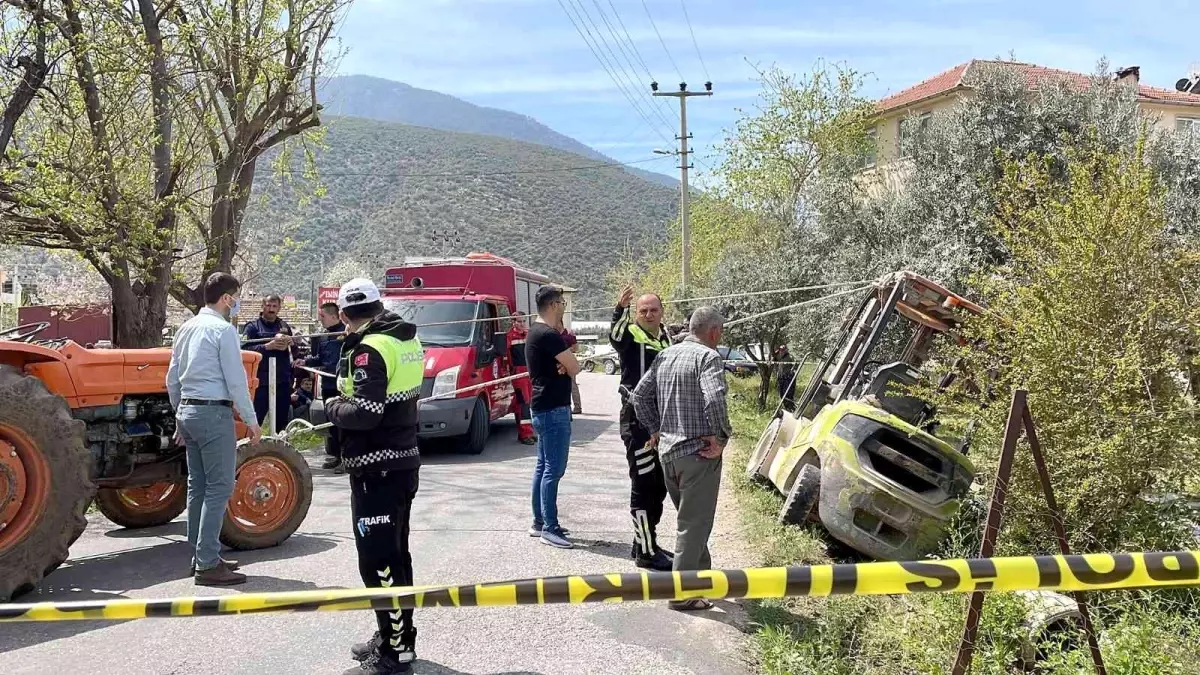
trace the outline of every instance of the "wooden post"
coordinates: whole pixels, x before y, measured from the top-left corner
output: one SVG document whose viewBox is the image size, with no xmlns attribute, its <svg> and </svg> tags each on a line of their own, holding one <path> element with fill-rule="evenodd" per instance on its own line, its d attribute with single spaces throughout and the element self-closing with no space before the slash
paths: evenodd
<svg viewBox="0 0 1200 675">
<path fill-rule="evenodd" d="M 1066 556 L 1071 554 L 1070 547 L 1061 513 L 1058 508 L 1040 445 L 1028 405 L 1025 405 L 1022 417 L 1026 435 L 1029 442 L 1043 492 L 1047 502 L 1051 523 L 1062 555 Z M 1095 671 L 1099 675 L 1106 675 L 1106 670 L 1090 616 L 1085 592 L 1080 591 L 1071 593 L 1079 608 L 1082 626 L 1088 643 Z"/>
<path fill-rule="evenodd" d="M 1027 394 L 1026 390 L 1016 390 L 1011 402 L 1002 443 L 1002 451 L 985 524 L 979 558 L 989 558 L 993 556 L 995 543 L 1001 524 L 1012 464 L 1023 421 L 1021 411 L 1025 407 Z M 965 675 L 973 658 L 977 633 L 984 597 L 983 591 L 974 591 L 971 595 L 963 634 L 952 671 L 952 675 Z"/>
<path fill-rule="evenodd" d="M 1052 525 L 1062 555 L 1070 555 L 1070 549 L 1062 516 L 1058 509 L 1028 404 L 1026 390 L 1019 389 L 1014 391 L 1006 423 L 999 466 L 990 502 L 980 550 L 980 558 L 992 558 L 1002 520 L 1013 460 L 1020 436 L 1023 430 L 1030 445 L 1039 476 L 1039 482 L 1049 510 Z M 952 675 L 965 675 L 969 670 L 973 657 L 984 596 L 983 591 L 972 591 L 963 633 L 952 671 Z M 1087 639 L 1096 673 L 1106 675 L 1105 669 L 1086 601 L 1085 593 L 1071 593 L 1079 606 L 1083 630 Z"/>
</svg>

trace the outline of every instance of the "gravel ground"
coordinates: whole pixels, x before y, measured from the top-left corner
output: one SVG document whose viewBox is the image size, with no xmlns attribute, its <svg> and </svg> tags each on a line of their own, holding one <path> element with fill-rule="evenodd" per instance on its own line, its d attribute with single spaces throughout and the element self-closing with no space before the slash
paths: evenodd
<svg viewBox="0 0 1200 675">
<path fill-rule="evenodd" d="M 417 583 L 461 583 L 552 575 L 631 571 L 627 469 L 617 427 L 616 378 L 588 373 L 579 377 L 585 414 L 575 419 L 572 452 L 560 495 L 561 518 L 579 547 L 558 551 L 529 536 L 529 486 L 535 450 L 517 443 L 511 418 L 495 426 L 487 451 L 477 457 L 443 454 L 426 455 L 414 509 L 412 542 Z M 719 602 L 716 610 L 699 614 L 672 612 L 662 603 L 640 603 L 498 608 L 433 609 L 417 612 L 419 659 L 414 672 L 444 675 L 466 673 L 744 673 L 748 667 L 741 658 L 745 616 L 737 602 Z M 348 645 L 369 637 L 375 626 L 369 613 L 357 611 L 102 622 L 11 624 L 0 627 L 0 674 L 29 673 L 339 673 L 351 666 Z M 237 554 L 250 580 L 236 589 L 195 588 L 187 574 L 188 554 L 183 518 L 162 527 L 134 532 L 117 528 L 95 513 L 67 563 L 22 602 L 168 597 L 361 586 L 355 560 L 346 477 L 319 469 L 320 456 L 313 454 L 314 494 L 311 510 L 298 532 L 277 548 Z M 719 567 L 745 566 L 752 561 L 736 532 L 732 501 L 723 498 L 713 542 L 714 563 Z M 673 543 L 674 513 L 669 504 L 661 528 L 665 545 Z"/>
</svg>

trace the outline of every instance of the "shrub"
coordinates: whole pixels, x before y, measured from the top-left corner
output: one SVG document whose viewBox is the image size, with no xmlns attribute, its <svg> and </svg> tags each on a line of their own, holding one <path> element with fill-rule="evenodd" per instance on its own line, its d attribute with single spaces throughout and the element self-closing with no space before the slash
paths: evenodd
<svg viewBox="0 0 1200 675">
<path fill-rule="evenodd" d="M 1067 154 L 1065 181 L 1051 177 L 1063 164 L 1042 155 L 1008 163 L 999 190 L 994 230 L 1008 256 L 1005 264 L 973 280 L 988 311 L 965 326 L 967 342 L 986 345 L 985 350 L 960 350 L 968 373 L 992 375 L 986 401 L 958 387 L 943 398 L 943 409 L 954 415 L 977 414 L 983 424 L 976 444 L 988 465 L 994 467 L 1010 396 L 1016 388 L 1027 388 L 1034 420 L 1073 545 L 1078 550 L 1134 550 L 1183 546 L 1188 534 L 1185 519 L 1154 498 L 1181 491 L 1197 474 L 1200 449 L 1192 376 L 1198 362 L 1188 349 L 1197 343 L 1200 316 L 1191 300 L 1200 289 L 1196 251 L 1164 226 L 1163 191 L 1143 159 L 1142 142 L 1131 150 L 1111 151 L 1089 143 Z M 1002 545 L 1024 552 L 1053 549 L 1045 508 L 1028 450 L 1020 450 L 1015 465 Z"/>
</svg>

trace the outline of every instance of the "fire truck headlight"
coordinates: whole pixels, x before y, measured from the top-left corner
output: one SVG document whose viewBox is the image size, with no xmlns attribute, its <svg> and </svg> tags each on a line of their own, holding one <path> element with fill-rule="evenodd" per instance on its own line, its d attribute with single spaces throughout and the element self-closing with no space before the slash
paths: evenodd
<svg viewBox="0 0 1200 675">
<path fill-rule="evenodd" d="M 436 375 L 431 395 L 434 396 L 445 395 L 456 390 L 460 370 L 460 366 L 453 366 L 442 371 Z"/>
</svg>

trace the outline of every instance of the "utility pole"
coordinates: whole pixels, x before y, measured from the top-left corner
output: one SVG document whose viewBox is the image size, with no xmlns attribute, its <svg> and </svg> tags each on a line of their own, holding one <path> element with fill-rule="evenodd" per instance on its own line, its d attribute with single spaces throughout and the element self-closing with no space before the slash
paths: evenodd
<svg viewBox="0 0 1200 675">
<path fill-rule="evenodd" d="M 688 149 L 688 141 L 691 137 L 687 129 L 686 100 L 692 96 L 712 96 L 712 83 L 708 81 L 704 82 L 705 92 L 688 92 L 686 82 L 680 82 L 678 92 L 659 92 L 657 82 L 651 82 L 652 96 L 678 97 L 680 108 L 680 133 L 677 138 L 680 142 L 680 150 L 672 152 L 655 150 L 656 154 L 675 154 L 680 156 L 681 183 L 680 202 L 682 250 L 681 281 L 680 291 L 686 294 L 690 281 L 690 231 L 688 170 L 691 168 L 689 155 L 692 151 Z"/>
<path fill-rule="evenodd" d="M 461 246 L 462 242 L 457 229 L 440 228 L 432 230 L 431 237 L 435 243 L 440 241 L 441 247 L 441 258 L 447 257 L 447 247 L 451 244 L 457 247 Z"/>
</svg>

